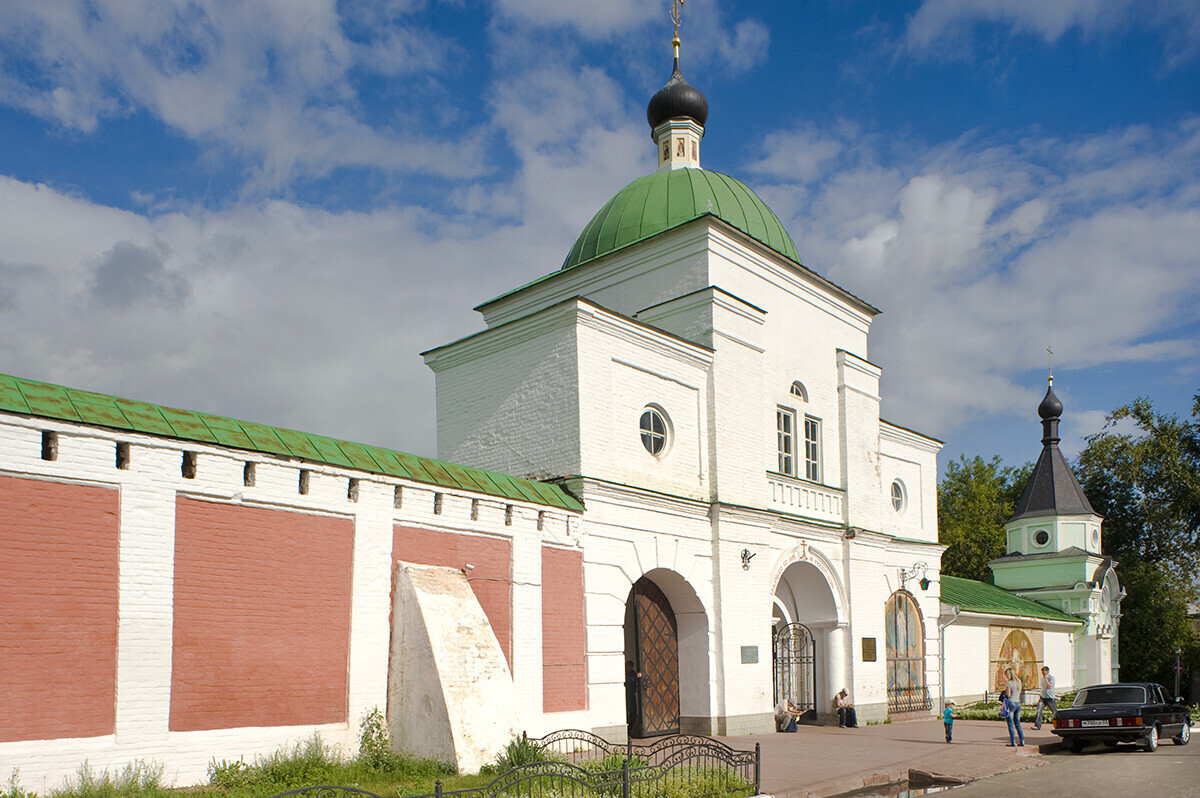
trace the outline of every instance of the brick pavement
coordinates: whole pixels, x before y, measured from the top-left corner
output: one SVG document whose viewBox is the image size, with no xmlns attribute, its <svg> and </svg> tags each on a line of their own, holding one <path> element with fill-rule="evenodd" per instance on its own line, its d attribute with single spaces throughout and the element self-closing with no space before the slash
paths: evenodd
<svg viewBox="0 0 1200 798">
<path fill-rule="evenodd" d="M 801 726 L 795 734 L 775 734 L 719 738 L 736 749 L 748 749 L 760 742 L 762 759 L 761 792 L 781 798 L 826 798 L 860 789 L 905 780 L 911 771 L 921 771 L 940 777 L 968 781 L 1000 773 L 1042 765 L 1039 749 L 1057 748 L 1058 740 L 1045 725 L 1039 732 L 1025 724 L 1026 747 L 1008 748 L 1007 726 L 999 722 L 957 720 L 954 726 L 954 744 L 945 744 L 943 724 L 937 718 L 910 722 L 843 729 L 832 726 Z"/>
</svg>

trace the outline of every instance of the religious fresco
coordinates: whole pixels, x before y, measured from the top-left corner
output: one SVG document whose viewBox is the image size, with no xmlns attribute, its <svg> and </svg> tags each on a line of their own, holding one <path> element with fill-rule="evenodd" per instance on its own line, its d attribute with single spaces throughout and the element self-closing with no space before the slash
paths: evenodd
<svg viewBox="0 0 1200 798">
<path fill-rule="evenodd" d="M 1005 689 L 1006 678 L 1005 670 L 1011 666 L 1027 691 L 1037 689 L 1041 660 L 1042 638 L 1043 632 L 1039 629 L 1009 629 L 1002 627 L 991 627 L 991 653 L 992 689 L 997 692 Z"/>
</svg>

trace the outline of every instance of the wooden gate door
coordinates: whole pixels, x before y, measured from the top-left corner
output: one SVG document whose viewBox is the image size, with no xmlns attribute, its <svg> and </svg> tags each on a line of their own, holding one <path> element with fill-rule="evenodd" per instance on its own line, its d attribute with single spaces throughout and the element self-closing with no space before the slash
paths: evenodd
<svg viewBox="0 0 1200 798">
<path fill-rule="evenodd" d="M 641 735 L 652 736 L 679 733 L 679 675 L 677 625 L 673 611 L 666 597 L 652 581 L 643 578 L 635 584 L 633 593 L 638 662 L 637 666 L 642 676 L 640 681 Z"/>
</svg>

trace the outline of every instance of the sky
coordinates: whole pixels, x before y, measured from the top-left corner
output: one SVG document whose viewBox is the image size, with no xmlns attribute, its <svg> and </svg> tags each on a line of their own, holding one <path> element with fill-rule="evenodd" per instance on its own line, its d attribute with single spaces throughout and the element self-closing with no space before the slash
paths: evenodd
<svg viewBox="0 0 1200 798">
<path fill-rule="evenodd" d="M 0 373 L 436 456 L 434 380 L 418 353 L 483 329 L 473 306 L 557 269 L 586 222 L 620 187 L 655 168 L 644 105 L 671 73 L 669 2 L 658 0 L 6 0 L 0 11 Z M 806 266 L 878 307 L 867 356 L 883 369 L 883 417 L 946 442 L 939 463 L 976 454 L 1017 465 L 1036 458 L 1042 437 L 1035 410 L 1046 388 L 1047 346 L 1054 351 L 1055 390 L 1065 406 L 1062 448 L 1073 457 L 1114 408 L 1145 395 L 1161 410 L 1187 416 L 1200 385 L 1200 2 L 1185 0 L 687 0 L 681 29 L 683 73 L 710 101 L 702 165 L 746 182 L 776 211 Z"/>
</svg>

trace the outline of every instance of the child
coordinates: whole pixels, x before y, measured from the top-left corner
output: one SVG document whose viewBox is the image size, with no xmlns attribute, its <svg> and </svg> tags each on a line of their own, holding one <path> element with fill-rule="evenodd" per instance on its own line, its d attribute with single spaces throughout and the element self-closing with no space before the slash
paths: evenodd
<svg viewBox="0 0 1200 798">
<path fill-rule="evenodd" d="M 952 737 L 953 719 L 958 716 L 955 710 L 955 703 L 952 701 L 948 701 L 945 708 L 943 715 L 945 730 L 945 738 L 947 743 L 952 743 Z"/>
</svg>

